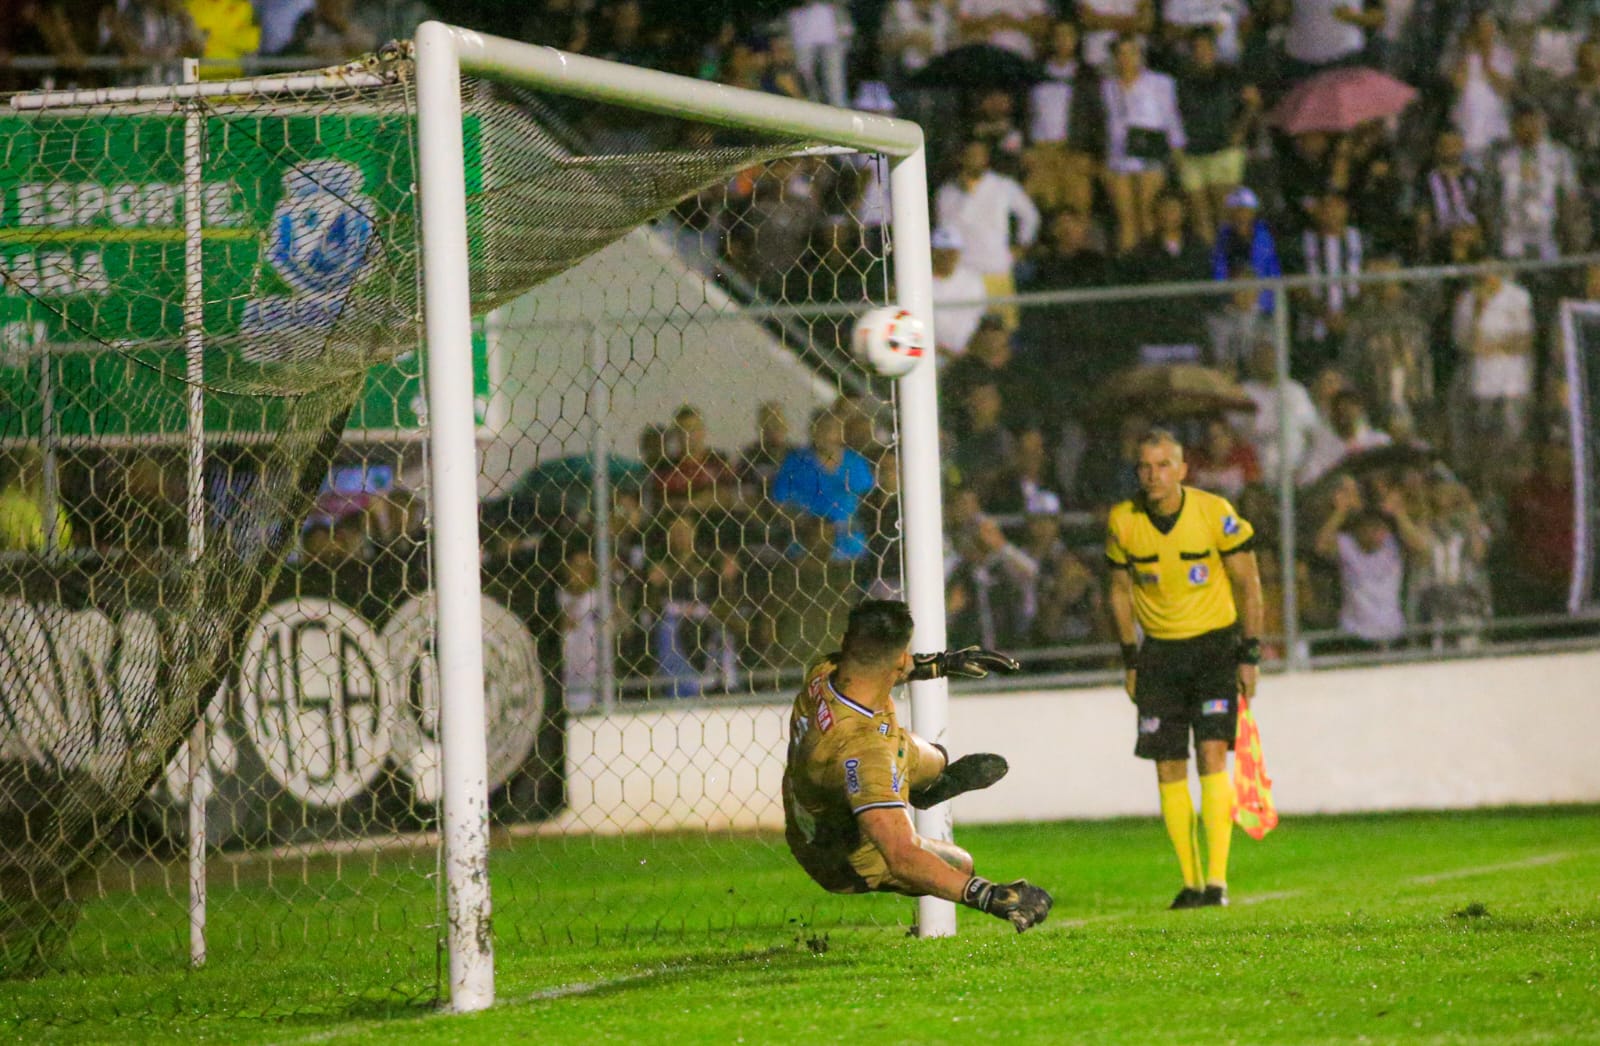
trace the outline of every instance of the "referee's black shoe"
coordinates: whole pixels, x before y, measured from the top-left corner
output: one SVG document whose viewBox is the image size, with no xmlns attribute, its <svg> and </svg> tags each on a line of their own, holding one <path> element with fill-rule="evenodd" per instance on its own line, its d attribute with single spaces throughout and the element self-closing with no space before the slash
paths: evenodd
<svg viewBox="0 0 1600 1046">
<path fill-rule="evenodd" d="M 1180 910 L 1195 909 L 1206 906 L 1206 894 L 1202 891 L 1185 886 L 1177 895 L 1169 907 L 1169 910 Z"/>
<path fill-rule="evenodd" d="M 918 809 L 928 809 L 966 792 L 990 787 L 1005 776 L 1009 768 L 1007 761 L 1000 755 L 989 753 L 973 753 L 950 762 L 940 774 L 926 786 L 912 791 L 910 797 L 912 805 Z"/>
<path fill-rule="evenodd" d="M 1229 906 L 1227 887 L 1223 885 L 1207 885 L 1203 893 L 1200 907 L 1225 907 Z"/>
</svg>

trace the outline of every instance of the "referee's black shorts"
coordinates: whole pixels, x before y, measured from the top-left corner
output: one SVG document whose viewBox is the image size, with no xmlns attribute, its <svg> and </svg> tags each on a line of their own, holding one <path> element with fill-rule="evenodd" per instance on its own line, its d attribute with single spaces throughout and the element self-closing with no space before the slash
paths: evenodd
<svg viewBox="0 0 1600 1046">
<path fill-rule="evenodd" d="M 1231 626 L 1181 641 L 1146 638 L 1138 653 L 1135 700 L 1139 717 L 1135 756 L 1153 760 L 1186 760 L 1189 756 L 1191 731 L 1195 742 L 1222 740 L 1232 749 L 1237 729 L 1238 700 L 1237 659 L 1238 627 Z"/>
</svg>

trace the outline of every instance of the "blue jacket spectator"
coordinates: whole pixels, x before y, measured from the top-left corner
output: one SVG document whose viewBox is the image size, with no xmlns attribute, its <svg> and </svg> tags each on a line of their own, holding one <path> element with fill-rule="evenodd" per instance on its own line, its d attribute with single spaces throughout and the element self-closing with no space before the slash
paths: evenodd
<svg viewBox="0 0 1600 1046">
<path fill-rule="evenodd" d="M 857 560 L 867 552 L 866 536 L 855 518 L 862 497 L 871 490 L 874 482 L 873 468 L 864 456 L 845 446 L 843 421 L 825 408 L 813 417 L 811 428 L 812 446 L 791 450 L 781 464 L 772 484 L 772 499 L 780 505 L 800 509 L 833 525 L 833 555 L 836 560 Z"/>
<path fill-rule="evenodd" d="M 1219 280 L 1227 280 L 1235 270 L 1248 266 L 1259 279 L 1282 277 L 1283 272 L 1273 235 L 1265 219 L 1258 217 L 1259 199 L 1250 188 L 1242 186 L 1235 189 L 1226 197 L 1227 221 L 1219 230 L 1212 252 L 1213 276 Z M 1266 313 L 1272 312 L 1274 300 L 1272 291 L 1262 290 L 1259 301 L 1260 309 Z"/>
</svg>

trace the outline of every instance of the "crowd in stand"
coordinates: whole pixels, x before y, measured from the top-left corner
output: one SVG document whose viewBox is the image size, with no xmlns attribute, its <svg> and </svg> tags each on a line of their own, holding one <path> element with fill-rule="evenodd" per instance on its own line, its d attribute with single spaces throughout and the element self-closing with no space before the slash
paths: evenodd
<svg viewBox="0 0 1600 1046">
<path fill-rule="evenodd" d="M 538 0 L 527 14 L 485 9 L 479 25 L 523 39 L 749 88 L 887 112 L 955 112 L 933 134 L 933 259 L 944 444 L 948 621 L 952 641 L 1012 649 L 1108 640 L 1096 527 L 1110 505 L 1137 492 L 1132 465 L 1138 434 L 1151 422 L 1175 423 L 1188 444 L 1190 483 L 1228 495 L 1257 526 L 1269 602 L 1282 594 L 1277 487 L 1287 472 L 1296 487 L 1301 622 L 1339 634 L 1326 647 L 1391 648 L 1433 625 L 1439 642 L 1470 643 L 1493 615 L 1563 610 L 1573 559 L 1571 422 L 1556 307 L 1564 297 L 1600 301 L 1600 267 L 1518 272 L 1509 268 L 1424 283 L 1348 281 L 1422 265 L 1559 260 L 1591 248 L 1600 213 L 1600 9 L 1585 0 L 915 0 L 693 6 L 641 0 Z M 629 673 L 666 678 L 679 695 L 746 669 L 788 665 L 811 653 L 856 594 L 897 588 L 895 454 L 860 401 L 847 397 L 808 420 L 808 441 L 793 445 L 780 408 L 763 405 L 745 451 L 721 454 L 691 406 L 640 440 L 645 481 L 619 490 L 611 521 L 617 619 Z M 792 302 L 881 299 L 885 179 L 871 162 L 806 157 L 769 164 L 678 208 L 672 227 L 748 279 L 753 295 Z M 212 47 L 201 26 L 247 0 L 25 0 L 0 49 L 165 54 Z M 346 57 L 421 10 L 353 0 L 260 0 L 261 51 Z M 572 693 L 592 693 L 601 578 L 587 524 L 567 520 L 553 561 Z M 1305 274 L 1331 281 L 1289 294 L 1290 381 L 1278 381 L 1273 292 L 1247 289 L 1119 304 L 1076 301 L 1018 309 L 1013 294 Z M 1098 397 L 1129 367 L 1190 365 L 1215 369 L 1256 408 L 1170 414 L 1159 401 L 1109 412 Z M 1278 108 L 1294 89 L 1335 68 L 1370 71 L 1358 90 L 1417 89 L 1410 105 L 1337 131 L 1288 127 Z M 1010 83 L 928 87 L 921 75 L 956 48 L 986 43 L 1024 63 Z"/>
</svg>

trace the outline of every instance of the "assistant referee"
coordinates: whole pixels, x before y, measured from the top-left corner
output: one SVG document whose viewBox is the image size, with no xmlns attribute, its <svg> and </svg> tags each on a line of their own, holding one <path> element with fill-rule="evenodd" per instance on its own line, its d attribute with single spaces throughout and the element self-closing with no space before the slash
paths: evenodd
<svg viewBox="0 0 1600 1046">
<path fill-rule="evenodd" d="M 1185 883 L 1170 908 L 1183 909 L 1227 905 L 1227 866 L 1232 825 L 1233 791 L 1227 773 L 1227 756 L 1236 735 L 1239 695 L 1254 696 L 1260 655 L 1262 596 L 1251 527 L 1225 498 L 1183 485 L 1187 470 L 1181 445 L 1170 432 L 1153 428 L 1140 439 L 1138 468 L 1141 495 L 1114 507 L 1109 516 L 1106 552 L 1111 568 L 1110 601 L 1122 648 L 1127 690 L 1138 711 L 1137 757 L 1156 761 L 1162 813 Z M 1188 761 L 1192 732 L 1201 789 L 1200 821 L 1207 842 L 1203 872 L 1194 805 L 1188 782 Z"/>
</svg>

